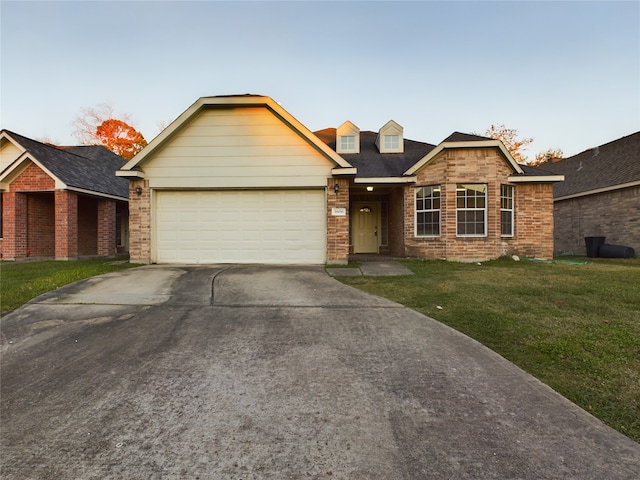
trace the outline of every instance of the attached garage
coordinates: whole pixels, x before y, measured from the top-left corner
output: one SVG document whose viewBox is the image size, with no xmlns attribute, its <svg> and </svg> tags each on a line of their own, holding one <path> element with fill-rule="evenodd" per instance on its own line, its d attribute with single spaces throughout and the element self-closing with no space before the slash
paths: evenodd
<svg viewBox="0 0 640 480">
<path fill-rule="evenodd" d="M 346 263 L 348 254 L 348 219 L 349 177 L 357 173 L 354 168 L 269 97 L 247 95 L 227 97 L 203 97 L 188 109 L 116 174 L 130 179 L 130 209 L 129 224 L 131 261 L 143 263 L 208 264 L 224 263 L 305 264 Z"/>
<path fill-rule="evenodd" d="M 256 263 L 281 264 L 323 264 L 326 257 L 326 211 L 324 190 L 220 190 L 216 191 L 157 191 L 155 198 L 156 222 L 156 258 L 159 263 Z"/>
</svg>

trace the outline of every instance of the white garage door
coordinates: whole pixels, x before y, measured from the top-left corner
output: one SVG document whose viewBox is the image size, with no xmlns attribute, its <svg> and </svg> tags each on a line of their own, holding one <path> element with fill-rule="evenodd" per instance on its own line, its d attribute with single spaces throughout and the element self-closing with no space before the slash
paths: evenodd
<svg viewBox="0 0 640 480">
<path fill-rule="evenodd" d="M 249 190 L 245 191 L 159 191 L 156 195 L 156 258 L 159 263 L 257 263 L 282 264 L 323 264 L 326 257 L 326 217 L 325 194 L 323 190 Z"/>
</svg>

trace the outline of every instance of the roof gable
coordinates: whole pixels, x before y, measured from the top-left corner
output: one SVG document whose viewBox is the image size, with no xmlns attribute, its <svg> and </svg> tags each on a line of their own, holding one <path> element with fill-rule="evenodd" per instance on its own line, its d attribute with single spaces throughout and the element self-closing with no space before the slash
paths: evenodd
<svg viewBox="0 0 640 480">
<path fill-rule="evenodd" d="M 580 196 L 605 190 L 610 190 L 640 183 L 640 131 L 588 150 L 556 162 L 548 162 L 541 165 L 542 169 L 565 176 L 565 182 L 554 186 L 554 197 Z"/>
<path fill-rule="evenodd" d="M 131 160 L 121 168 L 117 175 L 127 177 L 137 177 L 144 178 L 143 167 L 150 159 L 176 136 L 178 132 L 187 127 L 203 110 L 215 108 L 220 109 L 229 108 L 251 108 L 260 107 L 265 108 L 269 111 L 322 155 L 333 163 L 337 167 L 333 174 L 341 174 L 340 170 L 353 172 L 353 168 L 340 156 L 285 110 L 270 97 L 255 95 L 234 95 L 230 96 L 201 97 L 175 120 Z"/>
<path fill-rule="evenodd" d="M 39 142 L 7 130 L 1 132 L 24 149 L 24 154 L 0 174 L 0 182 L 10 181 L 25 162 L 33 162 L 49 175 L 56 181 L 56 188 L 60 188 L 83 191 L 100 195 L 112 196 L 128 199 L 128 182 L 115 176 L 115 171 L 121 167 L 126 161 L 102 146 L 57 147 Z"/>
</svg>

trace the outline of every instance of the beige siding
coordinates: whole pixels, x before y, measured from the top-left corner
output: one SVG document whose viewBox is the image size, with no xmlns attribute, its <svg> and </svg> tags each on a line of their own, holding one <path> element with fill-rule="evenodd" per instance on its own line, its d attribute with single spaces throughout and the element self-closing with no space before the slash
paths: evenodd
<svg viewBox="0 0 640 480">
<path fill-rule="evenodd" d="M 197 188 L 290 187 L 325 186 L 333 164 L 266 108 L 230 108 L 204 110 L 142 166 L 152 188 Z"/>
<path fill-rule="evenodd" d="M 4 170 L 8 166 L 21 155 L 22 151 L 9 141 L 5 140 L 0 148 L 0 171 Z"/>
</svg>

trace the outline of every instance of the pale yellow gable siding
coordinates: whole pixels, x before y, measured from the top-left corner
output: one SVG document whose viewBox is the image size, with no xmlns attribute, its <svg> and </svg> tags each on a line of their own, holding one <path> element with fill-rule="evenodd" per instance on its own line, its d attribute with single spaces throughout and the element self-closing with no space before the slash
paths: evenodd
<svg viewBox="0 0 640 480">
<path fill-rule="evenodd" d="M 0 171 L 4 170 L 8 166 L 20 156 L 24 152 L 11 142 L 5 139 L 2 143 L 0 150 Z"/>
<path fill-rule="evenodd" d="M 141 166 L 152 188 L 218 188 L 325 187 L 327 179 L 331 174 L 333 164 L 279 118 L 264 107 L 244 107 L 240 108 L 208 109 L 203 110 Z"/>
</svg>

